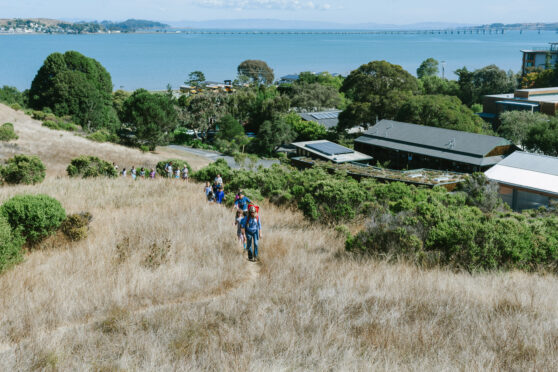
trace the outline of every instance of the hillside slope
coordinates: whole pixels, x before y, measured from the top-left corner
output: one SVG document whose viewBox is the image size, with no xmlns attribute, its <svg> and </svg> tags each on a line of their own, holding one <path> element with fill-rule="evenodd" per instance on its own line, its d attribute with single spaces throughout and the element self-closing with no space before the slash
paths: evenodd
<svg viewBox="0 0 558 372">
<path fill-rule="evenodd" d="M 71 180 L 61 174 L 67 160 L 56 147 L 34 146 L 32 128 L 15 143 L 31 150 L 40 147 L 49 167 L 55 169 L 40 186 L 0 187 L 0 203 L 18 193 L 45 193 L 59 199 L 69 213 L 88 211 L 94 215 L 88 239 L 72 244 L 57 236 L 47 239 L 40 249 L 28 253 L 24 262 L 0 276 L 0 370 L 250 370 L 553 370 L 558 360 L 558 280 L 552 275 L 542 276 L 516 272 L 469 275 L 438 270 L 422 270 L 402 263 L 390 264 L 366 259 L 356 260 L 343 252 L 343 239 L 332 230 L 305 221 L 299 214 L 262 203 L 263 237 L 261 247 L 261 264 L 249 263 L 236 243 L 232 211 L 205 202 L 200 184 L 169 180 Z M 101 150 L 126 160 L 126 150 L 117 147 Z M 67 141 L 79 141 L 63 134 L 60 147 Z"/>
</svg>

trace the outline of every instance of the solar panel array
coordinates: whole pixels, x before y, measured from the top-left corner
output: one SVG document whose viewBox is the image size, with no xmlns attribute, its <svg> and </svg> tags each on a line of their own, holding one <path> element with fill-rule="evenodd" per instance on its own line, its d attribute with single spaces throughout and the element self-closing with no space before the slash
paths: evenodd
<svg viewBox="0 0 558 372">
<path fill-rule="evenodd" d="M 320 143 L 306 144 L 306 147 L 324 154 L 329 156 L 354 153 L 354 151 L 350 149 L 331 142 L 322 142 Z"/>
<path fill-rule="evenodd" d="M 339 112 L 319 112 L 317 113 L 312 113 L 311 115 L 314 119 L 318 120 L 327 119 L 337 119 L 339 114 Z"/>
</svg>

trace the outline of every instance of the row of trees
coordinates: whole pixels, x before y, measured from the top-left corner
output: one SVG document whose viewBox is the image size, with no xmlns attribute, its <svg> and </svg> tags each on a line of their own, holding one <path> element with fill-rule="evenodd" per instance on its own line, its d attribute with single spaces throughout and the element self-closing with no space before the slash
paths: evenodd
<svg viewBox="0 0 558 372">
<path fill-rule="evenodd" d="M 301 73 L 298 80 L 290 84 L 271 85 L 274 79 L 273 71 L 264 61 L 246 60 L 238 66 L 238 81 L 246 83 L 237 86 L 233 93 L 199 89 L 199 93 L 175 98 L 170 88 L 167 93 L 154 93 L 141 89 L 131 93 L 120 90 L 113 93 L 111 76 L 100 63 L 77 52 L 50 54 L 39 70 L 28 92 L 21 93 L 4 88 L 0 94 L 15 102 L 27 103 L 35 109 L 47 108 L 60 117 L 70 117 L 88 132 L 102 131 L 126 144 L 153 147 L 176 139 L 182 142 L 187 139 L 185 133 L 191 130 L 200 141 L 205 141 L 213 131 L 219 131 L 215 143 L 221 150 L 232 152 L 245 150 L 268 155 L 278 146 L 285 142 L 323 138 L 341 140 L 345 130 L 357 126 L 368 126 L 383 118 L 477 133 L 494 133 L 476 114 L 482 94 L 511 92 L 516 84 L 515 76 L 492 65 L 473 71 L 464 68 L 457 70 L 458 80 L 454 81 L 439 77 L 439 62 L 431 58 L 424 61 L 417 70 L 417 78 L 399 66 L 383 61 L 374 61 L 359 67 L 345 78 L 324 73 L 316 74 L 308 72 Z M 324 110 L 332 108 L 340 109 L 338 132 L 329 132 L 315 123 L 303 122 L 295 112 Z M 202 88 L 206 76 L 199 70 L 188 75 L 187 84 Z"/>
</svg>

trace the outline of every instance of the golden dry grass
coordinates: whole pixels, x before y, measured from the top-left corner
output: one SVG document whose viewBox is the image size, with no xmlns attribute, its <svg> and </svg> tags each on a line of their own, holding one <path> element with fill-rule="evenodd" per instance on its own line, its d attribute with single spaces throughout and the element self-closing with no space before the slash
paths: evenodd
<svg viewBox="0 0 558 372">
<path fill-rule="evenodd" d="M 0 276 L 0 370 L 184 371 L 201 370 L 229 371 L 386 370 L 517 370 L 555 370 L 558 360 L 558 278 L 514 272 L 470 275 L 439 270 L 423 270 L 403 263 L 391 264 L 366 259 L 356 260 L 343 254 L 343 240 L 332 231 L 306 222 L 299 214 L 262 204 L 263 235 L 260 265 L 247 262 L 236 243 L 232 211 L 204 202 L 200 185 L 168 180 L 76 180 L 50 176 L 41 185 L 0 188 L 0 202 L 18 193 L 46 193 L 60 200 L 69 213 L 90 211 L 94 218 L 88 239 L 71 244 L 56 236 L 48 239 L 41 249 L 27 254 L 24 262 Z"/>
</svg>

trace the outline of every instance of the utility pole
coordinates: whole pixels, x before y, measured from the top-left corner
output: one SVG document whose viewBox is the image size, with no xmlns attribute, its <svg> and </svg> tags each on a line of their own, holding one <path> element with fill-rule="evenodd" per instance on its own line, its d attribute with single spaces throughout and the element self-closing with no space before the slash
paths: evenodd
<svg viewBox="0 0 558 372">
<path fill-rule="evenodd" d="M 442 79 L 445 79 L 445 67 L 446 63 L 445 61 L 441 61 L 442 71 Z"/>
</svg>

